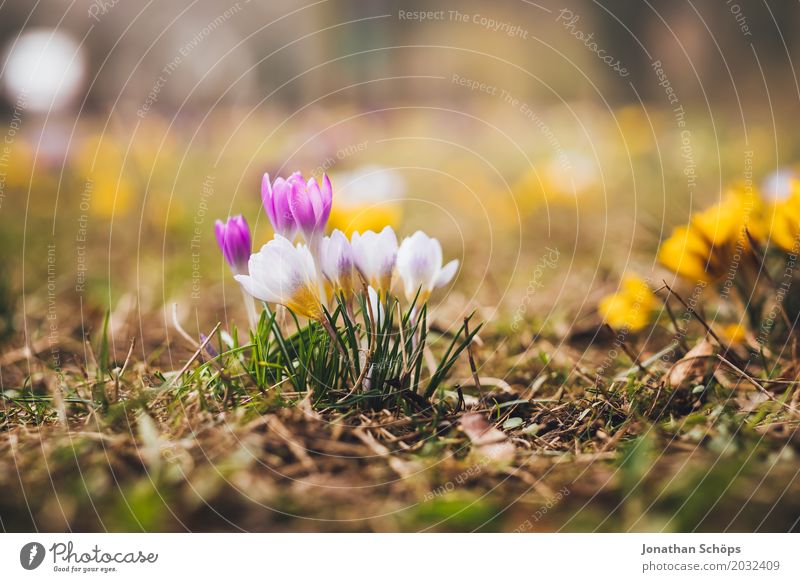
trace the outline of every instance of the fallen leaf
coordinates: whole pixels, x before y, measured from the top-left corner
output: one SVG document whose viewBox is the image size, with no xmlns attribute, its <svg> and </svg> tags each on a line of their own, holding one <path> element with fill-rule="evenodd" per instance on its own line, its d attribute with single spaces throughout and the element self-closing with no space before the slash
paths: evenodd
<svg viewBox="0 0 800 582">
<path fill-rule="evenodd" d="M 506 434 L 490 424 L 482 414 L 475 412 L 462 415 L 460 422 L 461 428 L 473 444 L 475 453 L 490 460 L 501 464 L 510 462 L 515 454 L 515 447 L 510 443 Z"/>
<path fill-rule="evenodd" d="M 704 339 L 696 345 L 682 358 L 672 366 L 667 375 L 667 380 L 669 385 L 674 388 L 689 388 L 701 383 L 709 368 L 709 361 L 714 352 L 713 345 L 706 339 Z"/>
</svg>

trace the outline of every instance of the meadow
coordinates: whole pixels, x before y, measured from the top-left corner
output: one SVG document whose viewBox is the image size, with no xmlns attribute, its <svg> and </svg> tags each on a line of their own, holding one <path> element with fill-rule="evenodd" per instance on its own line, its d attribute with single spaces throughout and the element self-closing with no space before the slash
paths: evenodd
<svg viewBox="0 0 800 582">
<path fill-rule="evenodd" d="M 34 143 L 17 136 L 3 182 L 0 387 L 0 520 L 6 531 L 785 531 L 798 529 L 797 431 L 800 407 L 795 324 L 800 313 L 796 277 L 800 181 L 792 166 L 780 170 L 760 155 L 771 135 L 754 131 L 746 144 L 738 138 L 734 112 L 719 114 L 723 121 L 686 117 L 689 139 L 671 108 L 658 105 L 601 110 L 587 102 L 538 108 L 489 96 L 480 121 L 461 111 L 428 108 L 362 111 L 346 105 L 312 109 L 297 119 L 287 112 L 220 110 L 197 123 L 164 119 L 152 112 L 139 119 L 84 119 L 76 127 L 67 168 L 49 163 Z"/>
</svg>

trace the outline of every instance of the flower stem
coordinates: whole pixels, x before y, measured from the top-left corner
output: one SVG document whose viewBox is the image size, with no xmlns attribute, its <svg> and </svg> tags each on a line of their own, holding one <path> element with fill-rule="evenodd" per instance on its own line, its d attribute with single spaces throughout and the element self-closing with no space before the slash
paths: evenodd
<svg viewBox="0 0 800 582">
<path fill-rule="evenodd" d="M 257 329 L 258 319 L 254 298 L 245 291 L 244 287 L 240 285 L 240 289 L 242 293 L 248 319 L 250 329 L 254 331 Z"/>
</svg>

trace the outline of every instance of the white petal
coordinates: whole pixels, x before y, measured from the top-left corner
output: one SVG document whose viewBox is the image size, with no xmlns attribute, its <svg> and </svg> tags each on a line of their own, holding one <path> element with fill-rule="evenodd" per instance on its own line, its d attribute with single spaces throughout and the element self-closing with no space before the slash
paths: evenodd
<svg viewBox="0 0 800 582">
<path fill-rule="evenodd" d="M 281 297 L 280 291 L 287 286 L 288 274 L 283 266 L 283 262 L 279 249 L 280 245 L 272 244 L 272 241 L 266 245 L 257 253 L 251 256 L 248 266 L 248 273 L 259 287 L 266 290 L 272 297 Z"/>
<path fill-rule="evenodd" d="M 429 237 L 423 231 L 417 231 L 412 236 L 405 239 L 401 245 L 397 255 L 397 268 L 403 281 L 407 298 L 411 300 L 420 288 L 425 292 L 430 292 L 434 287 L 437 275 L 441 269 L 442 254 L 441 246 L 437 240 Z"/>
<path fill-rule="evenodd" d="M 375 250 L 374 261 L 374 268 L 378 276 L 385 276 L 391 274 L 395 267 L 398 249 L 397 238 L 392 228 L 388 226 L 380 232 Z"/>
<path fill-rule="evenodd" d="M 296 292 L 299 287 L 305 284 L 308 279 L 304 262 L 304 257 L 295 249 L 291 247 L 291 250 L 285 249 L 278 251 L 273 269 L 274 274 L 271 287 L 275 294 L 282 298 L 282 303 L 287 302 Z"/>
<path fill-rule="evenodd" d="M 380 237 L 385 248 L 394 250 L 392 252 L 396 252 L 398 247 L 397 238 L 395 233 L 391 226 L 386 226 L 380 233 Z"/>
<path fill-rule="evenodd" d="M 362 239 L 360 233 L 356 231 L 351 235 L 351 247 L 353 254 L 354 263 L 357 269 L 363 273 L 365 266 L 365 258 L 363 250 Z"/>
<path fill-rule="evenodd" d="M 299 244 L 293 257 L 298 274 L 308 281 L 316 281 L 316 268 L 314 260 L 309 248 L 305 245 Z"/>
<path fill-rule="evenodd" d="M 391 275 L 395 266 L 397 250 L 397 238 L 392 228 L 387 226 L 379 233 L 368 231 L 362 234 L 354 233 L 351 244 L 355 266 L 367 281 L 376 281 Z"/>
<path fill-rule="evenodd" d="M 353 264 L 353 252 L 349 242 L 343 233 L 338 230 L 334 230 L 330 237 L 325 237 L 322 242 L 321 249 L 321 268 L 324 275 L 333 282 L 338 281 L 342 275 L 351 271 Z"/>
<path fill-rule="evenodd" d="M 352 233 L 351 245 L 353 252 L 354 263 L 365 279 L 370 280 L 374 275 L 376 270 L 374 258 L 375 258 L 376 241 L 377 235 L 371 231 L 366 231 L 363 235 L 357 232 Z"/>
<path fill-rule="evenodd" d="M 308 248 L 303 245 L 294 246 L 290 241 L 277 234 L 274 239 L 263 246 L 259 252 L 251 256 L 248 266 L 249 277 L 241 281 L 247 291 L 253 296 L 266 301 L 280 303 L 285 303 L 291 299 L 299 287 L 308 285 L 315 289 L 317 276 L 314 261 Z"/>
<path fill-rule="evenodd" d="M 370 318 L 375 322 L 377 327 L 379 327 L 383 324 L 384 316 L 384 310 L 378 294 L 372 286 L 368 287 L 369 303 L 371 309 Z"/>
<path fill-rule="evenodd" d="M 434 284 L 434 288 L 439 288 L 449 283 L 453 278 L 458 270 L 459 262 L 456 258 L 446 264 L 439 272 Z"/>
<path fill-rule="evenodd" d="M 327 269 L 327 257 L 330 245 L 330 236 L 323 236 L 320 242 L 319 247 L 319 251 L 320 269 L 324 274 Z"/>
<path fill-rule="evenodd" d="M 235 275 L 235 279 L 239 282 L 248 294 L 259 300 L 271 303 L 278 302 L 278 298 L 271 294 L 268 289 L 263 286 L 258 284 L 253 278 L 248 275 L 243 275 Z"/>
</svg>

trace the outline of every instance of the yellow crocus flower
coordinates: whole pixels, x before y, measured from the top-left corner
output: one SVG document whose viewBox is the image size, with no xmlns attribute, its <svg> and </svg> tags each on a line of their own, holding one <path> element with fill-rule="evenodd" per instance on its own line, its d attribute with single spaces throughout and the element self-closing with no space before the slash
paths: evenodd
<svg viewBox="0 0 800 582">
<path fill-rule="evenodd" d="M 340 230 L 349 237 L 355 232 L 379 231 L 385 226 L 397 227 L 402 219 L 406 185 L 402 175 L 396 170 L 375 165 L 365 165 L 351 172 L 341 172 L 336 175 L 337 190 L 328 223 L 330 228 Z"/>
<path fill-rule="evenodd" d="M 355 232 L 363 232 L 371 230 L 379 230 L 386 225 L 397 227 L 402 217 L 402 209 L 399 203 L 382 203 L 379 205 L 369 204 L 346 206 L 342 208 L 336 206 L 332 207 L 328 223 L 331 228 L 340 230 L 349 237 Z"/>
<path fill-rule="evenodd" d="M 651 320 L 653 312 L 658 308 L 659 303 L 658 299 L 652 291 L 646 281 L 635 275 L 625 275 L 622 280 L 619 291 L 603 298 L 598 306 L 598 310 L 605 323 L 617 330 L 626 329 L 632 331 L 636 331 L 645 327 Z"/>
<path fill-rule="evenodd" d="M 742 190 L 733 190 L 718 204 L 697 213 L 693 216 L 688 226 L 676 227 L 669 238 L 664 241 L 658 251 L 658 258 L 662 265 L 684 278 L 694 281 L 710 282 L 722 278 L 727 271 L 737 247 L 744 253 L 750 247 L 745 232 L 745 227 L 750 228 L 750 210 L 753 205 Z"/>
<path fill-rule="evenodd" d="M 720 333 L 724 339 L 726 339 L 729 344 L 740 344 L 746 341 L 747 335 L 747 328 L 741 323 L 734 323 L 723 326 L 720 330 Z"/>
<path fill-rule="evenodd" d="M 788 252 L 798 252 L 800 248 L 800 181 L 794 173 L 784 171 L 773 174 L 766 181 L 760 192 L 763 203 L 754 230 L 760 239 L 769 240 L 781 249 Z"/>
<path fill-rule="evenodd" d="M 712 247 L 702 235 L 690 227 L 676 227 L 669 238 L 662 243 L 658 252 L 658 260 L 663 266 L 688 280 L 710 282 L 722 274 L 717 272 L 715 263 L 711 261 Z"/>
<path fill-rule="evenodd" d="M 697 213 L 692 217 L 691 224 L 705 239 L 715 246 L 721 246 L 734 241 L 742 234 L 747 215 L 745 195 L 735 190 L 727 195 L 722 202 Z"/>
</svg>

